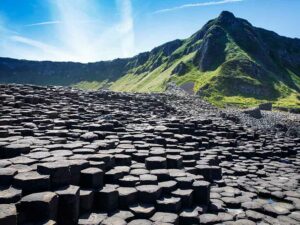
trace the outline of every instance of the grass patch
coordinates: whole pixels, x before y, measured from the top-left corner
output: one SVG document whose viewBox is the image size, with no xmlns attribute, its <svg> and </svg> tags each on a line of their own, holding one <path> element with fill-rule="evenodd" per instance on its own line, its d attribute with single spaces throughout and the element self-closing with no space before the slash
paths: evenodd
<svg viewBox="0 0 300 225">
<path fill-rule="evenodd" d="M 106 80 L 104 81 L 83 81 L 76 84 L 71 85 L 72 87 L 83 90 L 98 90 L 102 88 L 104 88 L 108 86 L 109 86 L 109 82 Z"/>
<path fill-rule="evenodd" d="M 206 97 L 206 100 L 210 102 L 214 105 L 222 108 L 225 107 L 229 106 L 232 107 L 245 108 L 257 106 L 262 103 L 268 102 L 270 101 L 264 100 L 259 100 L 255 98 L 250 97 L 236 96 L 222 96 L 214 95 L 210 97 Z"/>
<path fill-rule="evenodd" d="M 225 53 L 226 51 L 226 61 L 237 59 L 242 59 L 251 60 L 251 57 L 235 43 L 229 35 L 227 35 L 228 40 L 229 40 L 226 44 Z"/>
<path fill-rule="evenodd" d="M 175 75 L 171 80 L 173 81 L 179 86 L 189 82 L 191 82 L 195 83 L 194 88 L 194 92 L 196 92 L 205 85 L 210 82 L 211 82 L 212 79 L 218 75 L 219 71 L 220 70 L 203 72 L 200 71 L 194 66 L 190 63 L 189 64 L 188 62 L 189 72 L 183 76 L 179 76 Z"/>
<path fill-rule="evenodd" d="M 289 95 L 285 97 L 278 99 L 275 103 L 274 101 L 274 106 L 277 107 L 294 108 L 300 108 L 300 94 L 295 92 L 294 92 Z"/>
<path fill-rule="evenodd" d="M 291 78 L 296 86 L 300 89 L 300 77 L 296 75 L 296 74 L 289 70 L 287 70 Z"/>
<path fill-rule="evenodd" d="M 297 93 L 291 93 L 291 94 L 287 96 L 273 101 L 263 100 L 255 99 L 257 98 L 238 96 L 221 96 L 216 94 L 208 97 L 204 97 L 204 99 L 216 106 L 221 108 L 228 107 L 246 108 L 259 106 L 258 105 L 260 104 L 270 102 L 272 103 L 274 107 L 296 108 L 300 108 L 300 95 Z"/>
</svg>

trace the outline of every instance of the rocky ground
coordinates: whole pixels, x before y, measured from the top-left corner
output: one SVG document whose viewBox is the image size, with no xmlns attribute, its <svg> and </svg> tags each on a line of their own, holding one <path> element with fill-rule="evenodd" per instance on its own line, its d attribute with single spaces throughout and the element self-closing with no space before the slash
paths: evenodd
<svg viewBox="0 0 300 225">
<path fill-rule="evenodd" d="M 195 117 L 204 115 L 203 113 L 207 114 L 211 114 L 222 118 L 231 120 L 235 122 L 244 126 L 249 126 L 254 130 L 258 130 L 275 133 L 277 135 L 284 135 L 300 137 L 300 114 L 291 113 L 283 111 L 280 111 L 276 109 L 272 110 L 259 110 L 260 117 L 256 118 L 247 114 L 245 114 L 245 110 L 243 110 L 231 107 L 228 107 L 224 109 L 218 109 L 203 101 L 198 97 L 194 95 L 189 94 L 181 88 L 177 86 L 173 83 L 169 83 L 169 85 L 164 99 L 166 103 L 181 112 L 185 115 Z M 202 105 L 205 105 L 205 108 L 203 109 Z M 176 103 L 180 102 L 180 104 Z"/>
<path fill-rule="evenodd" d="M 196 98 L 170 94 L 129 94 L 106 92 L 87 92 L 65 88 L 9 85 L 0 85 L 0 225 L 27 224 L 42 224 L 119 225 L 218 224 L 251 225 L 300 224 L 300 191 L 299 187 L 300 155 L 300 140 L 291 129 L 298 130 L 299 117 L 288 114 L 289 118 L 277 113 L 263 112 L 262 119 L 255 119 L 239 111 L 231 110 L 219 110 Z"/>
</svg>

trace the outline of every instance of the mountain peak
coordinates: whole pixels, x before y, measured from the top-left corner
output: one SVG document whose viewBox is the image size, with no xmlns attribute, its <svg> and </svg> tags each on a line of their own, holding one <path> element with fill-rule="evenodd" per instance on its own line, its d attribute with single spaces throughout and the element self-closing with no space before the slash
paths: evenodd
<svg viewBox="0 0 300 225">
<path fill-rule="evenodd" d="M 234 22 L 236 19 L 235 15 L 232 13 L 228 11 L 225 11 L 221 12 L 221 13 L 218 18 L 218 21 L 221 23 L 228 24 Z"/>
</svg>

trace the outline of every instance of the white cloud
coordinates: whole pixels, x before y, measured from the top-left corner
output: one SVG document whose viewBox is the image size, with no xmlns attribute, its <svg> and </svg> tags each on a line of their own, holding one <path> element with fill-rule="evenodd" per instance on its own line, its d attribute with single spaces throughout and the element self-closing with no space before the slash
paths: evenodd
<svg viewBox="0 0 300 225">
<path fill-rule="evenodd" d="M 71 5 L 69 0 L 55 0 L 55 6 L 53 10 L 53 16 L 62 22 L 57 27 L 58 36 L 63 46 L 70 52 L 78 57 L 78 61 L 88 62 L 89 61 L 96 61 L 100 59 L 112 59 L 118 57 L 126 57 L 131 56 L 134 52 L 134 40 L 132 10 L 131 0 L 116 0 L 117 5 L 120 12 L 120 22 L 108 28 L 100 27 L 101 21 L 94 19 L 98 12 L 95 12 L 97 1 L 93 0 L 73 0 Z M 99 21 L 96 24 L 95 21 Z"/>
<path fill-rule="evenodd" d="M 134 29 L 134 23 L 132 13 L 132 7 L 131 0 L 117 0 L 118 7 L 121 14 L 121 22 L 119 26 L 118 25 L 118 30 L 122 37 L 122 45 L 121 43 L 123 57 L 127 57 L 132 55 L 135 52 L 134 47 L 135 40 Z"/>
<path fill-rule="evenodd" d="M 216 1 L 202 2 L 198 3 L 186 4 L 180 6 L 169 8 L 158 10 L 153 13 L 156 14 L 161 13 L 165 13 L 169 12 L 184 9 L 186 8 L 201 7 L 216 5 L 219 5 L 232 3 L 241 2 L 245 0 L 219 0 L 221 1 Z"/>
<path fill-rule="evenodd" d="M 88 1 L 84 0 L 75 0 L 71 2 L 68 0 L 55 0 L 53 5 L 52 10 L 53 17 L 58 19 L 61 23 L 55 27 L 55 32 L 63 48 L 70 52 L 77 57 L 79 61 L 91 61 L 97 60 L 100 54 L 99 51 L 101 51 L 100 47 L 97 43 L 97 40 L 100 35 L 101 31 L 95 24 L 87 24 L 79 23 L 79 21 L 87 21 L 91 19 L 93 15 L 88 13 L 93 11 L 95 7 L 95 1 L 91 0 Z"/>
<path fill-rule="evenodd" d="M 131 0 L 115 0 L 120 17 L 120 20 L 108 27 L 102 26 L 109 23 L 103 19 L 98 7 L 99 0 L 47 0 L 51 16 L 48 21 L 38 21 L 35 23 L 23 25 L 22 34 L 9 32 L 6 30 L 11 24 L 0 23 L 0 55 L 5 56 L 36 60 L 73 61 L 88 62 L 113 59 L 119 57 L 126 57 L 131 56 L 135 53 L 134 32 L 134 23 L 132 15 L 132 5 Z M 37 31 L 42 26 L 47 26 L 47 31 L 51 36 L 44 36 L 30 37 L 26 35 L 26 29 L 34 29 Z"/>
</svg>

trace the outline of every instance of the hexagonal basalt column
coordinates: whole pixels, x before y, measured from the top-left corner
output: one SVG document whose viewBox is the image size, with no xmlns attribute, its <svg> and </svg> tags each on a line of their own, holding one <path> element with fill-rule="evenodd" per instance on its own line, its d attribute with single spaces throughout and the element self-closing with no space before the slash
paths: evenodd
<svg viewBox="0 0 300 225">
<path fill-rule="evenodd" d="M 3 225 L 17 225 L 17 212 L 16 208 L 14 204 L 0 204 L 0 224 Z"/>
<path fill-rule="evenodd" d="M 71 174 L 69 165 L 64 162 L 52 162 L 54 163 L 49 163 L 39 164 L 37 167 L 37 171 L 41 174 L 50 175 L 51 187 L 54 188 L 63 187 L 61 186 L 69 185 L 71 182 Z"/>
<path fill-rule="evenodd" d="M 40 193 L 36 193 L 28 195 L 22 198 L 20 202 L 17 204 L 18 218 L 18 224 L 38 222 L 42 222 L 48 220 L 52 220 L 56 221 L 59 208 L 58 207 L 58 195 L 53 192 L 38 192 Z"/>
<path fill-rule="evenodd" d="M 205 181 L 195 181 L 192 186 L 192 187 L 194 191 L 194 199 L 195 203 L 202 205 L 208 205 L 210 198 L 210 183 Z"/>
<path fill-rule="evenodd" d="M 62 188 L 56 191 L 59 197 L 58 212 L 58 218 L 57 220 L 58 224 L 70 225 L 74 225 L 78 223 L 80 204 L 80 196 L 79 187 L 71 185 L 70 186 Z"/>
<path fill-rule="evenodd" d="M 139 202 L 141 203 L 148 204 L 155 204 L 157 199 L 159 199 L 161 195 L 161 189 L 159 186 L 155 185 L 140 185 L 142 186 L 137 186 L 136 188 L 138 191 Z"/>
<path fill-rule="evenodd" d="M 80 186 L 84 188 L 97 189 L 99 189 L 103 187 L 103 175 L 104 175 L 103 171 L 97 168 L 88 168 L 81 171 L 80 182 Z"/>
<path fill-rule="evenodd" d="M 166 169 L 167 167 L 167 162 L 166 158 L 161 157 L 157 156 L 153 156 L 155 157 L 150 157 L 146 158 L 145 163 L 146 167 L 148 170 L 159 169 Z"/>
<path fill-rule="evenodd" d="M 117 210 L 119 201 L 119 194 L 117 190 L 112 186 L 107 185 L 102 189 L 96 192 L 95 193 L 95 203 L 96 209 L 102 210 L 106 212 L 111 212 Z"/>
</svg>

